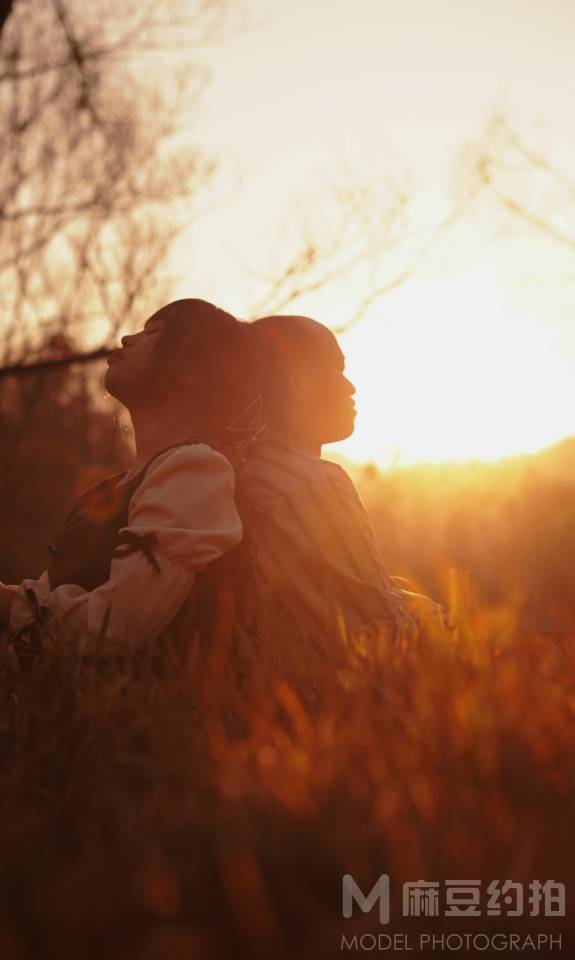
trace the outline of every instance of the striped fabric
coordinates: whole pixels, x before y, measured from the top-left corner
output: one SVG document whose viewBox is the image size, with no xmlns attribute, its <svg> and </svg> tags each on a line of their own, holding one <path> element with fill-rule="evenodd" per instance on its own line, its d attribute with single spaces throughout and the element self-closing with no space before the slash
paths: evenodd
<svg viewBox="0 0 575 960">
<path fill-rule="evenodd" d="M 239 494 L 248 511 L 247 537 L 251 556 L 251 563 L 259 604 L 266 600 L 301 629 L 324 634 L 345 627 L 351 634 L 380 621 L 395 627 L 404 620 L 400 594 L 387 573 L 363 505 L 351 480 L 341 467 L 311 454 L 271 441 L 258 441 L 253 447 L 239 474 Z"/>
</svg>

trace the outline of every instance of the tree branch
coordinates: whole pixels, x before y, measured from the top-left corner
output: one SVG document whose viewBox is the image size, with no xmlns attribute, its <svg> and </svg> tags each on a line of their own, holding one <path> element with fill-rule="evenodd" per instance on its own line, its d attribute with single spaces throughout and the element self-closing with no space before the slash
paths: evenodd
<svg viewBox="0 0 575 960">
<path fill-rule="evenodd" d="M 86 353 L 71 353 L 62 357 L 43 360 L 28 364 L 19 363 L 3 366 L 0 370 L 0 378 L 15 377 L 25 377 L 31 375 L 36 375 L 50 370 L 67 368 L 74 364 L 88 364 L 109 357 L 113 351 L 113 348 L 102 347 Z"/>
</svg>

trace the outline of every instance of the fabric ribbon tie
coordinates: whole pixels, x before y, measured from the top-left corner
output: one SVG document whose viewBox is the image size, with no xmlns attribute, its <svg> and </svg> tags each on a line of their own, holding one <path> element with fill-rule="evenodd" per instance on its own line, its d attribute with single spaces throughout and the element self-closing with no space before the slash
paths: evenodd
<svg viewBox="0 0 575 960">
<path fill-rule="evenodd" d="M 149 562 L 157 573 L 161 573 L 161 569 L 152 548 L 157 544 L 157 538 L 155 532 L 149 532 L 144 535 L 140 535 L 132 531 L 126 530 L 118 536 L 118 544 L 127 544 L 129 549 L 120 551 L 116 548 L 113 554 L 114 558 L 130 555 L 139 550 L 143 552 Z"/>
</svg>

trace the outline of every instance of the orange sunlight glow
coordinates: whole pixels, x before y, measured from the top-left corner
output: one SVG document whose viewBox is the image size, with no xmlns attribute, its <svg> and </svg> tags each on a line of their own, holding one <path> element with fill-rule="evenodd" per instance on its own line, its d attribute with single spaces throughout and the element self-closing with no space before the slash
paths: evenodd
<svg viewBox="0 0 575 960">
<path fill-rule="evenodd" d="M 357 389 L 358 414 L 354 436 L 336 446 L 338 451 L 355 461 L 374 461 L 385 467 L 451 460 L 494 460 L 513 454 L 534 452 L 575 431 L 575 400 L 572 380 L 566 361 L 552 335 L 553 326 L 527 308 L 520 311 L 510 295 L 501 287 L 495 271 L 477 267 L 460 277 L 410 289 L 390 321 L 382 308 L 379 318 L 370 318 L 345 332 L 339 339 L 347 358 L 347 370 Z"/>
</svg>

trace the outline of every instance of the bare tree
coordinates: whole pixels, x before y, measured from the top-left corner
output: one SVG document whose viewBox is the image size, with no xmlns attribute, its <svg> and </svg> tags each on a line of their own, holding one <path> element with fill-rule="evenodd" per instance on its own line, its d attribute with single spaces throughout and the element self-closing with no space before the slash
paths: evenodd
<svg viewBox="0 0 575 960">
<path fill-rule="evenodd" d="M 74 354 L 107 344 L 158 296 L 159 271 L 177 234 L 197 214 L 197 200 L 214 171 L 214 161 L 181 133 L 182 105 L 188 116 L 207 79 L 193 57 L 194 47 L 218 34 L 225 14 L 225 0 L 192 0 L 186 6 L 186 22 L 177 17 L 172 1 L 114 4 L 106 0 L 89 5 L 77 0 L 17 0 L 0 36 L 0 123 L 4 134 L 0 168 L 0 295 L 3 305 L 3 366 L 31 362 L 48 343 Z M 172 67 L 157 77 L 155 72 L 170 51 Z"/>
<path fill-rule="evenodd" d="M 345 182 L 335 185 L 332 192 L 313 203 L 306 199 L 292 225 L 295 235 L 292 239 L 285 232 L 281 239 L 281 247 L 267 275 L 252 270 L 251 274 L 266 285 L 266 293 L 253 307 L 253 315 L 282 311 L 300 298 L 331 285 L 355 269 L 369 263 L 374 270 L 383 257 L 400 239 L 405 229 L 408 205 L 408 187 L 390 181 L 386 186 L 383 197 L 368 185 L 346 177 Z"/>
<path fill-rule="evenodd" d="M 483 223 L 480 232 L 488 242 L 506 233 L 520 229 L 532 236 L 540 235 L 567 251 L 575 250 L 573 216 L 575 209 L 575 182 L 543 149 L 532 146 L 504 114 L 491 113 L 477 138 L 464 145 L 455 158 L 452 203 L 446 215 L 425 232 L 416 231 L 412 211 L 414 197 L 407 184 L 386 183 L 382 186 L 351 181 L 312 204 L 306 204 L 299 220 L 295 216 L 289 243 L 282 237 L 281 252 L 267 276 L 251 271 L 260 282 L 267 282 L 266 295 L 253 305 L 254 315 L 285 310 L 301 299 L 326 288 L 337 289 L 337 284 L 355 274 L 357 297 L 348 319 L 335 331 L 345 329 L 363 318 L 368 310 L 387 294 L 409 281 L 423 263 L 451 238 L 460 224 L 472 217 Z M 401 247 L 407 251 L 405 256 L 397 255 Z"/>
<path fill-rule="evenodd" d="M 128 465 L 128 434 L 114 421 L 115 404 L 99 407 L 102 359 L 117 342 L 118 334 L 140 322 L 167 292 L 166 262 L 173 239 L 202 209 L 216 162 L 196 145 L 188 122 L 208 77 L 197 61 L 201 44 L 222 37 L 228 9 L 227 0 L 184 0 L 184 19 L 178 14 L 178 0 L 92 0 L 14 0 L 12 14 L 0 22 L 0 124 L 4 133 L 0 161 L 0 290 L 3 343 L 0 353 L 0 441 L 7 461 L 0 480 L 1 577 L 12 581 L 40 570 L 45 563 L 45 547 L 77 494 L 105 474 Z"/>
<path fill-rule="evenodd" d="M 447 216 L 425 232 L 414 235 L 412 219 L 413 193 L 407 181 L 400 183 L 393 180 L 372 184 L 347 176 L 343 182 L 313 202 L 306 201 L 291 224 L 292 238 L 282 237 L 280 251 L 267 275 L 251 270 L 251 274 L 267 288 L 264 296 L 252 306 L 253 316 L 284 311 L 302 298 L 328 288 L 335 294 L 340 284 L 354 278 L 358 296 L 350 315 L 333 331 L 341 332 L 362 319 L 373 304 L 408 281 L 423 262 L 475 202 L 480 185 L 476 185 L 457 199 Z"/>
<path fill-rule="evenodd" d="M 495 112 L 489 118 L 478 138 L 465 146 L 458 159 L 456 167 L 457 182 L 464 193 L 471 190 L 480 191 L 494 202 L 499 210 L 511 215 L 507 222 L 516 222 L 554 241 L 566 250 L 575 250 L 575 231 L 573 227 L 573 214 L 575 206 L 575 181 L 562 172 L 558 164 L 550 159 L 543 150 L 529 145 L 527 137 L 517 131 L 508 117 Z"/>
</svg>

